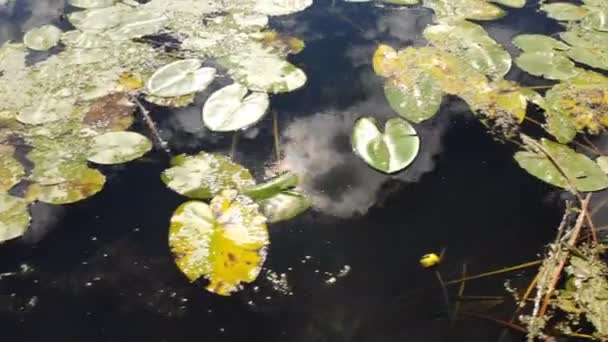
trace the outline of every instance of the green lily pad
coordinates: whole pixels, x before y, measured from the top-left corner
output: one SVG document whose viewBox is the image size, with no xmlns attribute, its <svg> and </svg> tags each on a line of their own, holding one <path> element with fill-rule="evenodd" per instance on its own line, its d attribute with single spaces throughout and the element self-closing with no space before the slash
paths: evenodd
<svg viewBox="0 0 608 342">
<path fill-rule="evenodd" d="M 85 9 L 98 8 L 102 8 L 111 6 L 115 4 L 116 0 L 67 0 L 68 4 L 72 6 Z"/>
<path fill-rule="evenodd" d="M 441 24 L 427 27 L 424 31 L 424 37 L 436 46 L 445 51 L 460 57 L 478 71 L 493 78 L 498 79 L 503 77 L 510 70 L 512 62 L 510 55 L 503 47 L 490 37 L 483 27 L 467 21 L 448 24 Z"/>
<path fill-rule="evenodd" d="M 515 37 L 513 40 L 514 45 L 520 49 L 526 52 L 542 51 L 561 50 L 568 50 L 570 46 L 556 39 L 549 36 L 536 34 L 523 34 Z"/>
<path fill-rule="evenodd" d="M 29 186 L 27 198 L 35 198 L 43 202 L 51 204 L 65 204 L 74 203 L 90 197 L 102 190 L 105 183 L 105 176 L 95 169 L 91 169 L 85 166 L 72 169 L 71 178 L 63 182 L 54 184 L 45 185 L 36 183 Z"/>
<path fill-rule="evenodd" d="M 22 236 L 27 230 L 29 226 L 31 218 L 28 209 L 28 202 L 22 199 L 0 192 L 0 243 L 12 239 Z"/>
<path fill-rule="evenodd" d="M 131 9 L 129 6 L 121 4 L 109 7 L 89 9 L 72 13 L 67 16 L 72 25 L 81 31 L 88 32 L 102 32 L 113 28 L 119 25 L 122 19 L 122 15 L 127 11 Z"/>
<path fill-rule="evenodd" d="M 162 174 L 162 180 L 167 186 L 176 192 L 189 198 L 206 199 L 213 197 L 225 189 L 235 189 L 240 190 L 255 185 L 255 181 L 249 171 L 243 167 L 234 163 L 226 156 L 202 152 L 194 156 L 181 155 L 174 157 L 171 163 L 172 167 L 166 170 Z"/>
<path fill-rule="evenodd" d="M 254 11 L 264 14 L 273 16 L 277 16 L 286 15 L 301 11 L 313 4 L 313 0 L 275 0 L 271 1 L 261 0 L 257 0 L 254 7 Z"/>
<path fill-rule="evenodd" d="M 11 146 L 4 145 L 0 145 L 0 193 L 3 193 L 9 190 L 14 186 L 19 183 L 25 174 L 25 171 L 23 165 L 13 157 L 15 149 Z"/>
<path fill-rule="evenodd" d="M 419 0 L 382 0 L 382 2 L 387 3 L 401 5 L 414 5 L 419 3 L 421 1 Z"/>
<path fill-rule="evenodd" d="M 250 199 L 244 196 L 238 195 L 236 191 L 225 190 L 213 199 L 209 205 L 203 202 L 190 201 L 183 204 L 173 213 L 169 234 L 169 243 L 177 265 L 191 282 L 203 277 L 208 280 L 207 290 L 217 294 L 227 296 L 241 288 L 241 283 L 250 283 L 256 279 L 265 260 L 266 252 L 269 240 L 265 217 L 259 213 L 257 205 Z"/>
<path fill-rule="evenodd" d="M 573 119 L 569 116 L 559 111 L 549 109 L 545 110 L 546 124 L 546 130 L 557 139 L 557 141 L 563 144 L 567 144 L 573 140 L 577 133 L 577 128 Z"/>
<path fill-rule="evenodd" d="M 411 77 L 386 80 L 384 87 L 384 93 L 392 109 L 396 111 L 400 116 L 414 123 L 419 123 L 432 117 L 438 112 L 442 102 L 443 92 L 439 83 L 433 76 L 427 73 L 419 73 Z"/>
<path fill-rule="evenodd" d="M 23 40 L 25 45 L 30 49 L 40 51 L 44 51 L 48 50 L 57 45 L 62 35 L 62 31 L 58 28 L 52 25 L 45 25 L 40 27 L 32 29 L 25 34 Z"/>
<path fill-rule="evenodd" d="M 134 160 L 141 157 L 152 149 L 152 143 L 147 137 L 135 132 L 109 132 L 93 138 L 90 149 L 87 156 L 88 160 L 94 163 L 108 165 L 124 163 Z"/>
<path fill-rule="evenodd" d="M 95 49 L 109 47 L 111 44 L 106 38 L 96 33 L 88 32 L 82 32 L 78 30 L 64 32 L 61 38 L 62 43 L 67 46 L 74 48 Z"/>
<path fill-rule="evenodd" d="M 604 32 L 608 31 L 608 7 L 600 8 L 594 7 L 592 8 L 588 7 L 590 13 L 583 18 L 582 22 L 582 26 L 588 28 L 599 31 L 604 31 Z"/>
<path fill-rule="evenodd" d="M 589 133 L 598 134 L 604 131 L 608 126 L 608 78 L 598 73 L 582 70 L 577 76 L 562 82 L 547 91 L 545 98 L 545 103 L 549 112 L 559 112 L 571 118 L 577 130 L 587 129 Z"/>
<path fill-rule="evenodd" d="M 544 4 L 540 7 L 542 11 L 545 11 L 550 18 L 561 21 L 577 21 L 582 19 L 588 14 L 588 10 L 584 6 L 580 6 L 569 3 L 561 2 L 554 3 Z"/>
<path fill-rule="evenodd" d="M 365 117 L 358 120 L 355 124 L 352 139 L 352 144 L 354 152 L 373 168 L 386 173 L 392 173 L 397 172 L 407 167 L 413 162 L 419 151 L 420 144 L 420 140 L 416 133 L 415 129 L 406 121 L 400 118 L 394 118 L 387 121 L 385 125 L 385 132 L 381 133 L 377 127 L 376 122 L 373 118 Z"/>
<path fill-rule="evenodd" d="M 596 162 L 602 171 L 606 174 L 608 174 L 608 157 L 606 156 L 601 156 L 597 158 L 596 157 Z"/>
<path fill-rule="evenodd" d="M 561 52 L 553 51 L 535 51 L 531 52 L 523 52 L 515 61 L 516 65 L 523 70 L 535 76 L 542 76 L 548 79 L 555 80 L 562 80 L 571 78 L 575 76 L 579 73 L 579 69 L 575 67 L 575 64 Z"/>
<path fill-rule="evenodd" d="M 506 15 L 506 12 L 499 7 L 490 3 L 485 0 L 434 0 L 430 1 L 426 1 L 425 6 L 430 8 L 434 11 L 438 21 L 455 22 L 459 22 L 465 19 L 485 21 L 498 19 Z"/>
<path fill-rule="evenodd" d="M 505 6 L 513 8 L 522 8 L 526 5 L 526 1 L 528 0 L 492 0 L 490 1 Z"/>
<path fill-rule="evenodd" d="M 304 72 L 287 61 L 265 51 L 254 50 L 243 53 L 234 54 L 219 59 L 218 62 L 229 70 L 230 75 L 237 81 L 254 91 L 273 93 L 280 93 L 293 91 L 301 87 L 306 83 L 307 79 Z"/>
<path fill-rule="evenodd" d="M 576 46 L 566 52 L 567 56 L 577 62 L 588 65 L 595 68 L 601 69 L 608 70 L 608 48 L 603 49 L 601 48 L 592 48 L 580 47 Z"/>
<path fill-rule="evenodd" d="M 283 191 L 294 187 L 298 185 L 299 181 L 298 176 L 290 172 L 287 172 L 266 182 L 261 184 L 256 185 L 243 189 L 243 193 L 249 197 L 255 200 L 260 200 L 269 198 L 274 196 Z"/>
<path fill-rule="evenodd" d="M 186 60 L 180 60 L 169 64 L 161 68 L 154 73 L 149 80 L 146 85 L 148 92 L 152 95 L 160 97 L 173 97 L 182 96 L 202 91 L 215 79 L 216 69 L 207 67 L 201 68 L 202 62 L 197 59 L 188 59 Z"/>
<path fill-rule="evenodd" d="M 267 217 L 269 223 L 273 223 L 290 220 L 298 216 L 307 210 L 312 206 L 312 202 L 302 193 L 295 191 L 285 191 L 277 194 L 260 202 L 259 203 L 261 212 Z"/>
<path fill-rule="evenodd" d="M 234 83 L 218 90 L 210 96 L 203 107 L 202 116 L 204 124 L 213 131 L 224 132 L 239 130 L 251 126 L 260 120 L 265 114 L 270 104 L 268 94 L 260 92 L 254 92 L 248 95 L 248 89 L 244 86 L 238 83 Z"/>
<path fill-rule="evenodd" d="M 559 144 L 546 139 L 541 139 L 540 143 L 528 138 L 526 142 L 530 150 L 517 152 L 514 157 L 520 166 L 534 176 L 550 184 L 566 189 L 585 192 L 602 190 L 608 187 L 608 177 L 595 162 L 584 155 L 576 152 L 565 145 Z"/>
</svg>

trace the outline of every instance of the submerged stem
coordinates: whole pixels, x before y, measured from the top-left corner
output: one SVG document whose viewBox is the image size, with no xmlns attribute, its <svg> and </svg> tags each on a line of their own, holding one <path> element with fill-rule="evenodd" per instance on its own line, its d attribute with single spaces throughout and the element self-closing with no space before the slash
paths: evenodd
<svg viewBox="0 0 608 342">
<path fill-rule="evenodd" d="M 235 131 L 232 137 L 232 140 L 230 154 L 230 158 L 233 162 L 236 154 L 237 144 L 238 146 L 239 133 Z"/>
<path fill-rule="evenodd" d="M 168 144 L 162 138 L 154 122 L 150 116 L 149 112 L 143 105 L 136 96 L 132 97 L 134 102 L 138 107 L 142 116 L 144 122 L 148 127 L 152 133 L 154 139 L 158 144 L 166 153 L 170 153 L 170 149 L 168 148 Z"/>
<path fill-rule="evenodd" d="M 476 275 L 454 280 L 448 281 L 444 284 L 448 285 L 457 284 L 465 281 L 482 278 L 496 275 L 510 272 L 527 268 L 541 264 L 543 260 L 536 260 L 534 261 L 528 262 L 521 264 L 505 268 Z"/>
<path fill-rule="evenodd" d="M 274 145 L 276 164 L 280 163 L 281 158 L 280 141 L 279 131 L 278 118 L 276 111 L 272 111 L 273 123 L 273 127 Z"/>
</svg>

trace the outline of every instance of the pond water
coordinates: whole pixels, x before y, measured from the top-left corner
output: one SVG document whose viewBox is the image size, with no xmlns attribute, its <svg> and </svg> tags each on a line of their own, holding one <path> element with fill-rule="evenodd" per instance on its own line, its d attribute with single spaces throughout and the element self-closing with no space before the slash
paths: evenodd
<svg viewBox="0 0 608 342">
<path fill-rule="evenodd" d="M 265 266 L 258 280 L 230 298 L 207 293 L 200 283 L 190 284 L 175 266 L 167 244 L 168 217 L 185 200 L 162 184 L 159 175 L 168 166 L 170 155 L 158 150 L 128 165 L 102 168 L 109 179 L 103 191 L 88 200 L 67 206 L 33 205 L 33 225 L 25 237 L 0 245 L 0 274 L 0 287 L 0 331 L 6 341 L 181 341 L 190 340 L 225 341 L 494 341 L 503 328 L 490 322 L 464 317 L 451 324 L 445 316 L 443 298 L 434 273 L 418 266 L 420 255 L 447 247 L 446 258 L 440 269 L 445 280 L 459 277 L 464 262 L 472 274 L 536 259 L 542 245 L 551 239 L 561 216 L 562 205 L 551 187 L 526 174 L 512 159 L 514 148 L 495 141 L 461 101 L 446 97 L 440 115 L 416 127 L 422 138 L 422 151 L 412 166 L 392 177 L 377 173 L 352 154 L 349 138 L 354 120 L 363 114 L 385 119 L 394 115 L 382 94 L 382 80 L 374 75 L 370 63 L 373 52 L 380 41 L 394 46 L 425 45 L 421 32 L 431 21 L 431 11 L 420 7 L 401 9 L 364 3 L 316 0 L 313 6 L 295 15 L 273 18 L 270 26 L 305 40 L 307 49 L 289 59 L 308 74 L 308 84 L 298 91 L 273 97 L 272 110 L 278 114 L 283 158 L 280 165 L 298 172 L 306 171 L 305 188 L 315 201 L 315 207 L 292 221 L 270 225 L 271 245 Z M 233 135 L 213 133 L 201 128 L 200 106 L 217 85 L 198 95 L 195 105 L 172 112 L 151 106 L 152 115 L 173 153 L 207 151 L 230 153 Z M 49 0 L 16 0 L 0 6 L 0 41 L 17 40 L 31 27 L 52 22 L 60 24 L 65 1 Z M 262 122 L 240 135 L 233 157 L 263 178 L 273 159 L 272 117 L 268 116 Z M 511 38 L 521 32 L 553 33 L 560 27 L 536 11 L 537 1 L 530 1 L 524 9 L 510 10 L 507 18 L 483 24 L 489 33 L 513 52 Z M 507 296 L 502 278 L 469 282 L 467 294 Z M 507 77 L 528 84 L 539 82 L 515 67 Z M 488 308 L 507 321 L 514 309 L 506 304 Z M 139 123 L 134 129 L 149 135 L 147 128 Z M 518 341 L 522 337 L 513 334 L 505 340 Z"/>
</svg>

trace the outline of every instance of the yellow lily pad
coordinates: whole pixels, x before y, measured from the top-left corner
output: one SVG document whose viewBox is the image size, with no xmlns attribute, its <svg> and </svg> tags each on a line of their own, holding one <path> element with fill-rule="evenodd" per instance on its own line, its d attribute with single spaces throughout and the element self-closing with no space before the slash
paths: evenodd
<svg viewBox="0 0 608 342">
<path fill-rule="evenodd" d="M 176 259 L 177 266 L 191 282 L 203 277 L 208 280 L 207 291 L 226 296 L 240 289 L 243 283 L 249 283 L 255 280 L 259 274 L 266 255 L 266 250 L 269 243 L 269 237 L 266 225 L 266 218 L 259 213 L 257 205 L 250 198 L 240 195 L 235 190 L 225 190 L 213 199 L 209 205 L 203 202 L 190 201 L 183 204 L 173 213 L 169 234 L 169 244 Z"/>
</svg>

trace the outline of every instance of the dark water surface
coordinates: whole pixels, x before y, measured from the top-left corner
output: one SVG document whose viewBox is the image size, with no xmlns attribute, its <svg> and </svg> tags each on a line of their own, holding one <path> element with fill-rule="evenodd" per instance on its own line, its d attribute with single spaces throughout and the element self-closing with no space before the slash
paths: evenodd
<svg viewBox="0 0 608 342">
<path fill-rule="evenodd" d="M 271 20 L 273 27 L 306 40 L 307 48 L 291 60 L 306 72 L 310 80 L 302 90 L 272 98 L 272 109 L 279 114 L 284 158 L 281 165 L 308 175 L 305 186 L 317 204 L 316 208 L 290 222 L 272 225 L 270 254 L 260 277 L 243 291 L 227 298 L 206 293 L 201 284 L 190 284 L 174 265 L 167 244 L 168 221 L 174 209 L 186 199 L 166 188 L 158 175 L 168 166 L 169 156 L 159 151 L 124 166 L 102 168 L 109 179 L 103 191 L 92 198 L 73 205 L 59 207 L 35 204 L 33 229 L 23 238 L 0 246 L 0 273 L 13 272 L 17 275 L 0 277 L 0 334 L 2 341 L 287 341 L 291 342 L 386 341 L 495 341 L 502 328 L 487 321 L 463 318 L 450 327 L 435 274 L 418 266 L 420 255 L 447 247 L 447 257 L 440 271 L 446 279 L 458 278 L 463 261 L 475 273 L 535 259 L 542 245 L 551 239 L 561 214 L 561 206 L 549 187 L 525 173 L 512 161 L 513 147 L 494 142 L 461 101 L 446 96 L 441 114 L 417 128 L 422 138 L 422 153 L 411 167 L 392 178 L 375 172 L 351 154 L 349 136 L 353 121 L 362 114 L 383 119 L 394 115 L 382 96 L 382 81 L 372 74 L 370 58 L 379 41 L 396 46 L 423 45 L 422 29 L 431 22 L 431 12 L 419 7 L 400 10 L 371 5 L 317 0 L 314 6 L 301 13 Z M 211 133 L 200 127 L 200 105 L 219 84 L 198 97 L 196 106 L 172 112 L 153 108 L 153 114 L 174 153 L 205 151 L 229 153 L 232 135 Z M 21 0 L 0 9 L 0 42 L 19 38 L 30 27 L 59 20 L 64 1 L 44 0 Z M 515 52 L 509 40 L 520 32 L 554 32 L 560 28 L 536 12 L 537 4 L 533 0 L 525 10 L 511 10 L 505 19 L 483 24 L 491 35 Z M 263 178 L 265 169 L 273 160 L 271 116 L 241 136 L 235 158 Z M 506 295 L 502 279 L 471 282 L 466 290 L 469 295 Z M 506 306 L 491 308 L 479 304 L 462 310 L 491 312 L 508 320 L 513 309 Z M 531 84 L 539 81 L 514 68 L 508 78 Z M 287 285 L 275 280 L 285 274 Z M 521 336 L 512 335 L 506 340 L 519 341 Z"/>
</svg>

